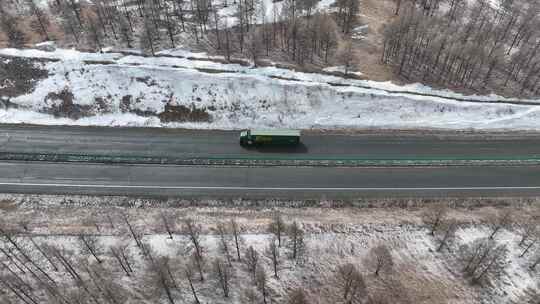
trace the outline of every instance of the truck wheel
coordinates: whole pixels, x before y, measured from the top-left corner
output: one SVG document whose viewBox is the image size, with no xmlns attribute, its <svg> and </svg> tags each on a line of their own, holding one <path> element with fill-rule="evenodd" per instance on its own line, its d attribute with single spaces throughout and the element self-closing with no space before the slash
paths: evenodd
<svg viewBox="0 0 540 304">
<path fill-rule="evenodd" d="M 249 144 L 247 145 L 251 145 L 254 143 L 250 140 L 249 139 L 247 143 Z"/>
</svg>

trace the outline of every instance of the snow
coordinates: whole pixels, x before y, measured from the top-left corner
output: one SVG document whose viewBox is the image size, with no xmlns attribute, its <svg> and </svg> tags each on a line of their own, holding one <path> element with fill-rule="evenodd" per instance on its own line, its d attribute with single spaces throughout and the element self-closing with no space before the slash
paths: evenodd
<svg viewBox="0 0 540 304">
<path fill-rule="evenodd" d="M 480 101 L 500 101 L 515 102 L 520 100 L 508 99 L 497 96 L 466 96 L 446 90 L 436 90 L 420 84 L 401 86 L 388 82 L 348 79 L 325 74 L 307 73 L 273 67 L 254 68 L 235 64 L 225 64 L 215 61 L 204 53 L 194 53 L 181 49 L 166 51 L 162 54 L 181 57 L 145 57 L 115 53 L 100 54 L 58 49 L 52 52 L 32 50 L 0 49 L 0 55 L 16 56 L 30 58 L 47 58 L 60 60 L 43 64 L 50 76 L 38 82 L 33 92 L 8 99 L 21 107 L 0 110 L 0 123 L 13 123 L 118 126 L 142 126 L 233 129 L 252 128 L 403 128 L 407 129 L 426 128 L 461 129 L 540 130 L 540 106 L 503 103 L 484 103 Z M 206 110 L 212 117 L 211 122 L 183 122 L 163 123 L 155 116 L 142 116 L 122 111 L 122 100 L 127 97 L 131 99 L 130 109 L 160 114 L 168 104 Z M 73 93 L 73 104 L 91 106 L 94 111 L 81 119 L 57 118 L 42 113 L 58 102 L 46 99 L 51 92 L 58 93 L 65 89 Z M 97 99 L 105 100 L 108 108 L 105 112 L 97 110 Z M 456 101 L 448 98 L 467 98 L 478 102 Z M 344 67 L 329 67 L 326 71 L 342 71 Z M 417 93 L 437 96 L 422 96 Z M 84 61 L 95 61 L 91 65 Z"/>
<path fill-rule="evenodd" d="M 536 279 L 535 274 L 528 271 L 528 265 L 530 262 L 528 258 L 524 258 L 518 257 L 524 249 L 519 246 L 520 237 L 516 232 L 503 229 L 497 233 L 494 239 L 500 244 L 507 245 L 509 250 L 509 258 L 510 262 L 508 262 L 505 270 L 505 274 L 501 279 L 498 286 L 505 291 L 499 294 L 500 298 L 506 298 L 504 302 L 509 304 L 512 299 L 516 299 L 528 288 L 536 288 Z M 488 237 L 491 233 L 491 229 L 485 226 L 481 227 L 476 226 L 474 227 L 468 227 L 463 229 L 459 229 L 456 234 L 462 244 L 470 243 L 478 239 Z"/>
<path fill-rule="evenodd" d="M 106 54 L 96 53 L 88 53 L 82 52 L 72 49 L 57 49 L 51 52 L 41 50 L 33 49 L 17 49 L 8 48 L 4 49 L 0 49 L 0 55 L 21 57 L 32 58 L 41 58 L 54 59 L 66 61 L 73 61 L 96 60 L 113 60 L 122 56 L 121 54 L 110 53 Z"/>
<path fill-rule="evenodd" d="M 346 67 L 344 66 L 336 66 L 334 67 L 328 67 L 323 69 L 323 71 L 328 72 L 337 72 L 345 74 Z M 349 74 L 353 74 L 358 76 L 362 76 L 363 74 L 363 73 L 356 71 L 348 71 Z"/>
<path fill-rule="evenodd" d="M 260 24 L 264 23 L 264 20 L 274 20 L 275 18 L 279 19 L 283 6 L 286 5 L 285 0 L 281 1 L 267 0 L 262 0 L 261 2 L 256 4 L 255 23 Z M 219 10 L 220 19 L 223 27 L 230 27 L 234 26 L 238 23 L 238 19 L 236 16 L 237 9 L 237 5 L 233 4 L 231 0 L 227 0 L 228 6 L 224 7 Z M 314 11 L 325 11 L 332 10 L 331 6 L 335 3 L 335 0 L 322 0 L 317 3 Z"/>
<path fill-rule="evenodd" d="M 501 4 L 502 0 L 486 0 L 487 4 L 492 8 L 498 10 L 501 8 Z M 479 0 L 467 0 L 469 6 L 474 6 L 478 1 Z"/>
<path fill-rule="evenodd" d="M 365 25 L 359 26 L 354 28 L 352 31 L 352 33 L 351 38 L 354 39 L 360 40 L 365 39 L 369 28 L 369 25 L 367 24 Z"/>
<path fill-rule="evenodd" d="M 30 223 L 30 232 L 39 244 L 43 242 L 57 245 L 69 251 L 69 257 L 75 260 L 75 256 L 84 254 L 84 259 L 91 260 L 91 256 L 82 250 L 77 235 L 81 233 L 96 234 L 92 219 L 101 227 L 99 241 L 102 246 L 100 258 L 104 260 L 103 266 L 111 270 L 115 278 L 129 288 L 141 288 L 140 283 L 125 275 L 106 249 L 112 244 L 125 243 L 129 245 L 129 256 L 135 270 L 134 279 L 145 274 L 143 259 L 133 240 L 120 233 L 124 228 L 122 219 L 115 215 L 121 212 L 127 216 L 137 233 L 142 234 L 144 243 L 151 246 L 153 254 L 170 258 L 172 272 L 181 284 L 186 284 L 179 267 L 187 259 L 190 240 L 182 232 L 182 218 L 191 217 L 202 227 L 201 244 L 208 262 L 205 273 L 208 279 L 206 283 L 196 282 L 197 289 L 205 303 L 242 303 L 239 299 L 240 287 L 252 284 L 244 264 L 233 260 L 234 277 L 231 300 L 223 299 L 221 293 L 216 293 L 210 267 L 214 257 L 220 256 L 215 226 L 221 221 L 226 222 L 233 216 L 242 228 L 241 252 L 251 245 L 260 253 L 260 263 L 269 273 L 269 282 L 272 292 L 272 303 L 278 303 L 292 288 L 302 285 L 309 291 L 315 303 L 331 303 L 332 295 L 327 287 L 333 285 L 337 266 L 348 262 L 357 265 L 366 280 L 368 290 L 373 291 L 375 286 L 386 278 L 403 285 L 407 296 L 412 298 L 412 303 L 469 303 L 473 304 L 522 303 L 517 300 L 528 286 L 537 289 L 535 283 L 538 273 L 527 271 L 529 258 L 517 258 L 523 248 L 518 247 L 519 237 L 515 230 L 501 229 L 494 240 L 509 247 L 509 258 L 505 273 L 499 279 L 483 286 L 471 285 L 463 275 L 459 250 L 460 246 L 489 235 L 490 229 L 483 221 L 487 215 L 481 208 L 458 208 L 451 211 L 452 218 L 468 223 L 458 230 L 456 242 L 442 252 L 436 252 L 437 244 L 420 220 L 423 208 L 302 208 L 292 207 L 279 209 L 286 223 L 296 220 L 304 229 L 307 246 L 306 257 L 301 264 L 289 259 L 288 239 L 284 237 L 279 268 L 279 280 L 271 277 L 271 262 L 264 252 L 270 238 L 267 228 L 274 211 L 259 203 L 256 208 L 240 208 L 225 204 L 212 207 L 212 202 L 202 201 L 197 202 L 210 207 L 194 207 L 192 203 L 186 203 L 187 208 L 167 207 L 171 203 L 178 207 L 178 201 L 171 199 L 154 204 L 144 198 L 65 196 L 1 195 L 18 208 L 0 210 L 6 225 L 18 226 L 23 215 Z M 392 275 L 382 274 L 379 281 L 373 275 L 373 266 L 367 258 L 369 250 L 380 243 L 390 247 L 395 266 Z M 160 218 L 164 211 L 172 217 L 173 240 L 168 238 Z M 112 214 L 117 227 L 111 227 L 104 214 Z M 63 283 L 63 271 L 51 273 Z M 188 296 L 189 288 L 180 288 L 178 295 Z M 478 217 L 471 224 L 468 220 L 470 215 Z M 152 303 L 167 303 L 153 298 Z M 127 202 L 138 208 L 125 207 Z M 21 236 L 20 243 L 26 243 Z"/>
</svg>

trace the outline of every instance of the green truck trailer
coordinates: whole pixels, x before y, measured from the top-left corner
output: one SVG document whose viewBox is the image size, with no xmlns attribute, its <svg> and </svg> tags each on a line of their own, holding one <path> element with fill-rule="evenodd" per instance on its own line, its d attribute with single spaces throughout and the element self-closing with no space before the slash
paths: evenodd
<svg viewBox="0 0 540 304">
<path fill-rule="evenodd" d="M 269 145 L 288 145 L 292 146 L 300 144 L 300 138 L 301 132 L 298 130 L 245 130 L 241 132 L 239 141 L 242 146 Z"/>
</svg>

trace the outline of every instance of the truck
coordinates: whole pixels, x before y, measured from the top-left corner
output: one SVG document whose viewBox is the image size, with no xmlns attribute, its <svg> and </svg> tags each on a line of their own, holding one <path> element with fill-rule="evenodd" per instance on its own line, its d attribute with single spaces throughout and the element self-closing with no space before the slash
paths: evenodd
<svg viewBox="0 0 540 304">
<path fill-rule="evenodd" d="M 301 130 L 245 130 L 240 133 L 240 145 L 245 146 L 277 145 L 285 146 L 283 145 L 294 146 L 300 143 Z"/>
</svg>

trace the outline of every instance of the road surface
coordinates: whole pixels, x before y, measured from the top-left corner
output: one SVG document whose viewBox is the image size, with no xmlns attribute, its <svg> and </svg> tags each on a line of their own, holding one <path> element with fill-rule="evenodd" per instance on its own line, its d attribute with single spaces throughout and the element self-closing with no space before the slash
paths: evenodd
<svg viewBox="0 0 540 304">
<path fill-rule="evenodd" d="M 143 164 L 109 164 L 87 163 L 13 162 L 0 160 L 0 192 L 67 194 L 177 196 L 218 197 L 279 197 L 283 198 L 366 197 L 501 196 L 540 196 L 540 166 L 470 166 L 448 167 L 439 166 L 421 167 L 365 167 L 361 168 L 331 167 L 248 167 L 170 166 Z M 245 149 L 238 146 L 238 131 L 205 131 L 131 128 L 55 127 L 1 125 L 0 130 L 0 152 L 103 155 L 216 158 L 304 158 L 323 159 L 330 158 L 389 159 L 442 159 L 446 158 L 479 159 L 538 158 L 540 153 L 540 134 L 457 135 L 452 133 L 415 134 L 411 133 L 368 133 L 352 135 L 327 135 L 305 132 L 302 139 L 303 145 L 293 150 L 273 149 Z"/>
<path fill-rule="evenodd" d="M 130 128 L 69 127 L 41 126 L 0 125 L 0 152 L 105 155 L 203 158 L 248 158 L 319 159 L 367 159 L 371 160 L 388 159 L 392 160 L 405 159 L 445 159 L 449 158 L 472 159 L 540 158 L 540 134 L 499 136 L 484 139 L 485 135 L 418 134 L 404 133 L 390 134 L 377 134 L 369 133 L 352 136 L 346 135 L 324 135 L 305 132 L 302 137 L 302 145 L 296 148 L 277 148 L 245 149 L 238 145 L 238 131 L 219 131 Z"/>
<path fill-rule="evenodd" d="M 311 167 L 204 167 L 140 165 L 117 165 L 70 163 L 22 162 L 0 162 L 0 192 L 58 194 L 126 195 L 145 196 L 225 197 L 278 198 L 322 198 L 396 197 L 487 196 L 540 196 L 540 167 L 535 166 L 501 167 L 417 167 L 395 168 L 333 168 Z"/>
</svg>

